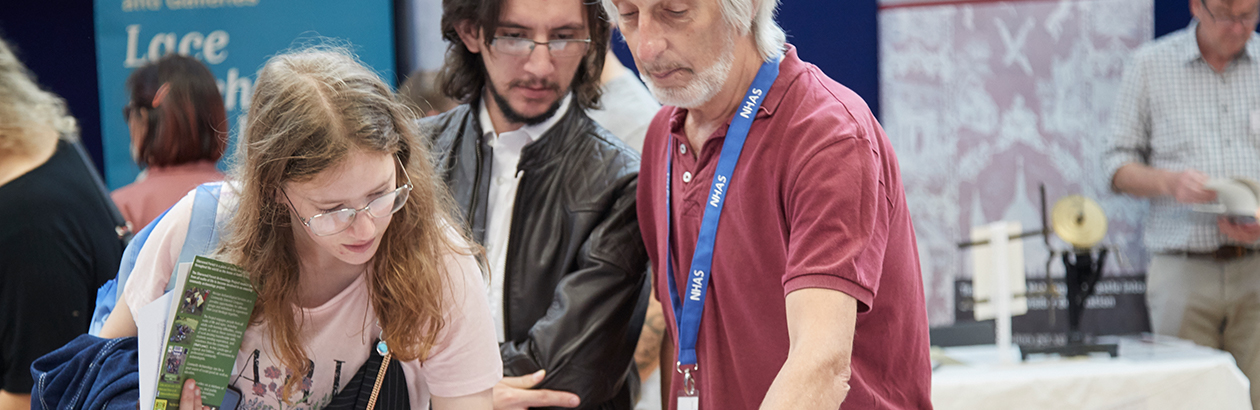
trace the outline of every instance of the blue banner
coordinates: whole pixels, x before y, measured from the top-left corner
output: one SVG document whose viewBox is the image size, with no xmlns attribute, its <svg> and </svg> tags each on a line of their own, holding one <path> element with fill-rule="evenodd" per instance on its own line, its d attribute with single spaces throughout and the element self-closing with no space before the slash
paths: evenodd
<svg viewBox="0 0 1260 410">
<path fill-rule="evenodd" d="M 131 158 L 129 131 L 121 113 L 129 98 L 124 82 L 135 68 L 173 52 L 192 56 L 206 63 L 216 78 L 230 122 L 230 137 L 233 143 L 240 134 L 258 70 L 268 57 L 321 36 L 348 42 L 362 61 L 377 71 L 387 82 L 394 82 L 393 4 L 388 0 L 358 0 L 351 2 L 327 0 L 94 0 L 103 151 L 106 181 L 111 190 L 133 182 L 139 170 Z M 234 144 L 230 143 L 225 159 L 231 155 Z"/>
</svg>

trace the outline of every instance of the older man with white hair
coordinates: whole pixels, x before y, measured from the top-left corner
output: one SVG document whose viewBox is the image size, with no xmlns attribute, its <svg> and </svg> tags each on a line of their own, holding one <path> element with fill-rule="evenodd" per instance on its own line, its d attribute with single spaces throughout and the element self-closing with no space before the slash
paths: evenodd
<svg viewBox="0 0 1260 410">
<path fill-rule="evenodd" d="M 673 375 L 665 399 L 670 409 L 839 409 L 931 409 L 928 328 L 915 239 L 895 156 L 888 139 L 862 98 L 799 58 L 773 17 L 778 0 L 603 0 L 625 38 L 648 88 L 664 105 L 646 134 L 637 198 L 640 225 L 667 318 L 670 345 L 661 353 Z"/>
</svg>

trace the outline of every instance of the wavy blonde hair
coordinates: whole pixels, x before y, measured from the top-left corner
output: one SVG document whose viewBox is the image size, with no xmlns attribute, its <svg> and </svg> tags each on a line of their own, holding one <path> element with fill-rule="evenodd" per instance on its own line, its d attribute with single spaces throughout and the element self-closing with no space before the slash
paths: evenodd
<svg viewBox="0 0 1260 410">
<path fill-rule="evenodd" d="M 436 175 L 414 123 L 415 115 L 398 100 L 388 86 L 344 48 L 316 46 L 271 57 L 258 75 L 246 131 L 235 152 L 233 176 L 241 183 L 239 208 L 230 221 L 222 250 L 248 272 L 259 296 L 250 320 L 267 324 L 271 346 L 282 364 L 300 374 L 307 373 L 310 365 L 300 337 L 301 324 L 295 316 L 300 275 L 289 208 L 277 199 L 283 183 L 307 181 L 344 161 L 353 149 L 398 156 L 415 186 L 404 207 L 394 215 L 371 262 L 369 285 L 370 300 L 388 346 L 398 360 L 425 360 L 434 344 L 438 333 L 444 326 L 443 307 L 452 297 L 444 292 L 444 258 L 450 251 L 467 252 L 471 242 L 452 233 L 451 201 L 444 185 Z M 281 390 L 286 402 L 301 378 L 290 378 Z M 399 185 L 406 180 L 399 174 Z"/>
<path fill-rule="evenodd" d="M 0 37 L 0 152 L 24 152 L 31 148 L 35 134 L 28 131 L 35 127 L 46 127 L 56 130 L 63 138 L 72 139 L 77 136 L 77 127 L 75 119 L 68 115 L 65 101 L 58 96 L 39 87 L 26 67 L 16 56 L 7 42 Z"/>
</svg>

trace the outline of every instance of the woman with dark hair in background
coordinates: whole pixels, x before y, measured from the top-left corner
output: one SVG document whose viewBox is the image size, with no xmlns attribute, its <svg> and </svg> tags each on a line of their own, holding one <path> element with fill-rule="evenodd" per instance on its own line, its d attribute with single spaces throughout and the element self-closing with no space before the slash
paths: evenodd
<svg viewBox="0 0 1260 410">
<path fill-rule="evenodd" d="M 215 165 L 226 149 L 228 124 L 223 101 L 212 74 L 204 64 L 194 58 L 177 54 L 172 54 L 135 70 L 127 80 L 130 100 L 123 111 L 131 133 L 131 148 L 133 159 L 146 170 L 132 183 L 113 192 L 112 198 L 134 231 L 139 230 L 174 204 L 189 191 L 202 183 L 222 180 L 224 176 Z"/>
</svg>

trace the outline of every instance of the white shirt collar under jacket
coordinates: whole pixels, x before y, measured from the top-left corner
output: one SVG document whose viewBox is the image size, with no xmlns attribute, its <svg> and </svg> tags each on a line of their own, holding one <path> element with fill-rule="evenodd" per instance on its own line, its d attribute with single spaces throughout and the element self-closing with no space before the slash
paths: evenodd
<svg viewBox="0 0 1260 410">
<path fill-rule="evenodd" d="M 506 253 L 514 203 L 522 172 L 516 172 L 522 150 L 527 145 L 541 138 L 568 110 L 571 98 L 570 94 L 563 98 L 559 108 L 553 116 L 542 123 L 524 126 L 514 131 L 496 133 L 483 98 L 478 107 L 480 126 L 492 151 L 491 179 L 487 207 L 487 221 L 484 245 L 490 266 L 489 295 L 490 310 L 494 317 L 496 334 L 500 343 L 505 342 L 504 303 L 504 275 L 506 263 Z"/>
</svg>

